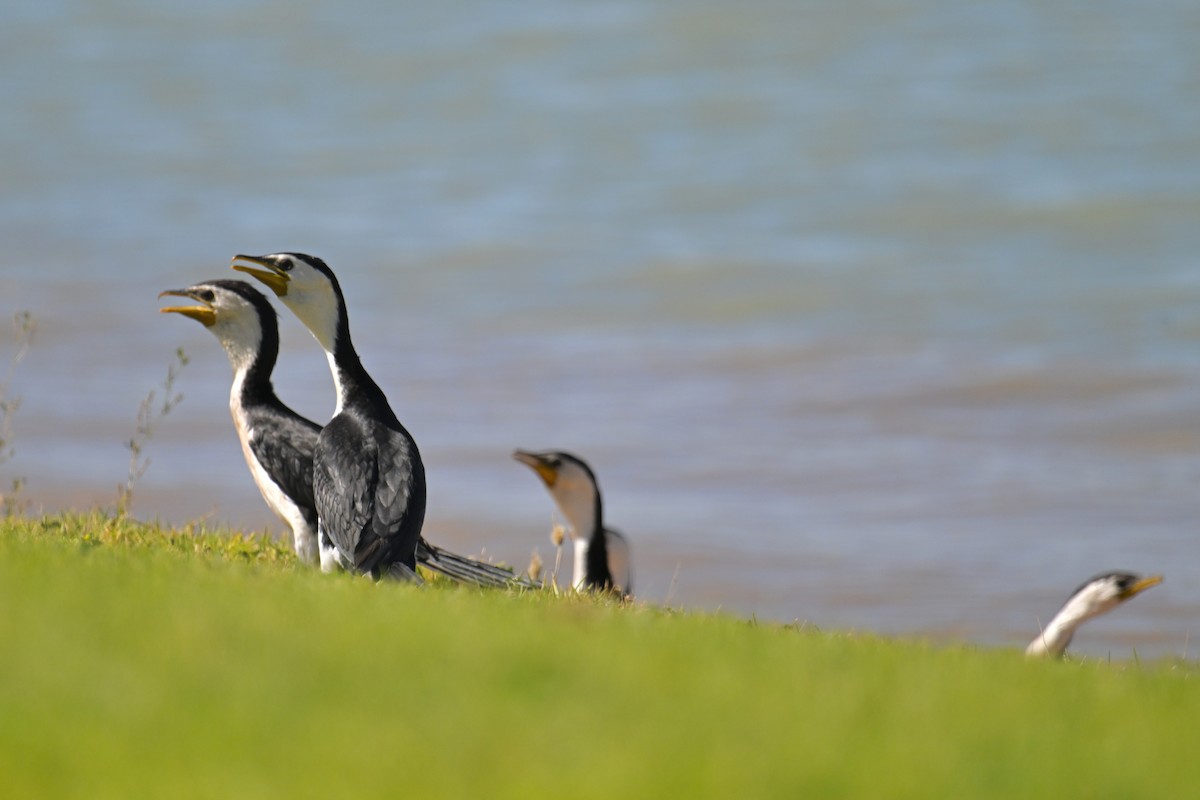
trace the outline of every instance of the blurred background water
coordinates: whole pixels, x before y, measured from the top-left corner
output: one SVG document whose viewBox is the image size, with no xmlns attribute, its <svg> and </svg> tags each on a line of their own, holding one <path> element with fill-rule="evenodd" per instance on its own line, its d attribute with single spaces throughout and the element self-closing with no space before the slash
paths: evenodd
<svg viewBox="0 0 1200 800">
<path fill-rule="evenodd" d="M 134 514 L 177 522 L 200 518 L 280 532 L 249 479 L 228 415 L 229 365 L 214 339 L 195 323 L 158 314 L 157 292 L 230 273 L 232 254 L 296 250 L 322 255 L 341 276 L 359 352 L 420 444 L 429 469 L 429 539 L 524 566 L 535 546 L 550 563 L 551 502 L 532 473 L 509 459 L 513 447 L 570 449 L 592 462 L 604 489 L 609 522 L 630 536 L 641 598 L 764 618 L 987 644 L 1023 645 L 1083 578 L 1111 568 L 1166 572 L 1168 584 L 1085 629 L 1074 649 L 1097 655 L 1187 655 L 1200 608 L 1200 428 L 1200 6 L 1184 0 L 1043 3 L 930 0 L 556 3 L 236 2 L 17 0 L 1 14 L 0 312 L 32 311 L 39 332 L 9 391 L 22 399 L 1 480 L 23 476 L 32 510 L 114 505 L 138 405 L 182 346 L 192 359 L 177 382 L 185 401 L 161 423 L 146 450 L 153 463 L 134 489 Z M 318 420 L 332 412 L 333 389 L 316 342 L 285 312 L 277 389 L 289 404 Z"/>
</svg>

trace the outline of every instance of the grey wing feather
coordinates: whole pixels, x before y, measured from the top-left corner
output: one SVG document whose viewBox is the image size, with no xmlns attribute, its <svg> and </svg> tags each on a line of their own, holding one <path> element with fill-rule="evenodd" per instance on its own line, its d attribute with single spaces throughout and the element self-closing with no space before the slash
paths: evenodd
<svg viewBox="0 0 1200 800">
<path fill-rule="evenodd" d="M 425 488 L 423 468 L 415 444 L 402 428 L 398 431 L 384 425 L 377 425 L 373 430 L 378 466 L 378 481 L 375 487 L 373 515 L 370 526 L 359 545 L 360 551 L 359 562 L 374 570 L 379 562 L 401 561 L 411 569 L 415 567 L 415 551 L 424 515 Z"/>
<path fill-rule="evenodd" d="M 378 461 L 381 466 L 380 477 L 375 492 L 375 505 L 374 532 L 379 536 L 388 537 L 394 534 L 409 512 L 413 481 L 413 461 L 410 443 L 390 430 L 381 427 L 376 438 Z"/>
</svg>

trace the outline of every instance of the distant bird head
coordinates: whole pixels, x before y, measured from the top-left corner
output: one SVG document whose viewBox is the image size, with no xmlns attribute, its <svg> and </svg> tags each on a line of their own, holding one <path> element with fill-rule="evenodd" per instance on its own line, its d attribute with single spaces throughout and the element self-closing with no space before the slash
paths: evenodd
<svg viewBox="0 0 1200 800">
<path fill-rule="evenodd" d="M 168 306 L 160 309 L 161 313 L 176 313 L 199 321 L 217 337 L 236 366 L 252 359 L 263 349 L 264 338 L 272 338 L 273 344 L 268 348 L 271 359 L 278 348 L 278 337 L 275 311 L 265 297 L 245 281 L 217 279 L 194 284 L 183 289 L 167 290 L 160 293 L 159 297 L 181 297 L 196 301 L 197 305 Z"/>
<path fill-rule="evenodd" d="M 1077 588 L 1041 634 L 1031 642 L 1026 651 L 1029 655 L 1048 655 L 1060 656 L 1064 653 L 1078 627 L 1087 620 L 1103 614 L 1144 591 L 1163 582 L 1162 575 L 1143 577 L 1127 572 L 1112 572 L 1095 576 Z"/>
<path fill-rule="evenodd" d="M 336 277 L 323 260 L 317 257 L 299 253 L 286 252 L 259 256 L 237 255 L 233 258 L 232 269 L 247 273 L 267 285 L 304 324 L 328 352 L 333 352 L 335 342 L 339 335 L 346 335 L 345 309 L 341 290 Z"/>
<path fill-rule="evenodd" d="M 586 463 L 574 455 L 560 451 L 547 451 L 535 452 L 516 450 L 513 454 L 514 459 L 532 468 L 543 481 L 559 509 L 570 524 L 572 538 L 589 538 L 600 521 L 598 517 L 600 498 L 598 486 L 593 472 Z"/>
<path fill-rule="evenodd" d="M 1113 572 L 1096 576 L 1078 587 L 1069 599 L 1066 605 L 1070 607 L 1077 607 L 1087 611 L 1088 618 L 1104 613 L 1144 591 L 1163 582 L 1163 576 L 1157 575 L 1143 578 L 1135 574 L 1123 572 Z"/>
</svg>

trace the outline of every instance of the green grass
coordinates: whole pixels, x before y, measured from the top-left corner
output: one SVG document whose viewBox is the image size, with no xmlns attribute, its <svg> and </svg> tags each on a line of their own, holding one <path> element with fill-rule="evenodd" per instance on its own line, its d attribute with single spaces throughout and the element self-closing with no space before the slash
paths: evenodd
<svg viewBox="0 0 1200 800">
<path fill-rule="evenodd" d="M 267 539 L 127 523 L 96 515 L 0 521 L 0 797 L 546 797 L 1035 797 L 1184 797 L 1200 786 L 1200 695 L 1195 668 L 1187 664 L 1028 663 L 1016 650 L 993 651 L 809 631 L 540 592 L 510 593 L 445 586 L 376 585 L 350 576 L 324 576 L 297 565 L 285 546 Z"/>
</svg>

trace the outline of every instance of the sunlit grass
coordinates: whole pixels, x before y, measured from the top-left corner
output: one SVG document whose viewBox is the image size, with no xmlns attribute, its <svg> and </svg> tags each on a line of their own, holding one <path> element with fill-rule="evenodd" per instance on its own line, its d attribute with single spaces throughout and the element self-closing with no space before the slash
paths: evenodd
<svg viewBox="0 0 1200 800">
<path fill-rule="evenodd" d="M 876 797 L 1190 797 L 1200 777 L 1194 754 L 1199 700 L 1194 668 L 1185 664 L 1028 663 L 1017 652 L 933 647 L 917 642 L 834 634 L 545 593 L 371 583 L 351 576 L 324 576 L 297 564 L 286 545 L 268 538 L 139 524 L 95 514 L 0 522 L 0 794 L 7 797 L 455 796 L 462 797 L 744 797 L 755 796 Z"/>
</svg>

